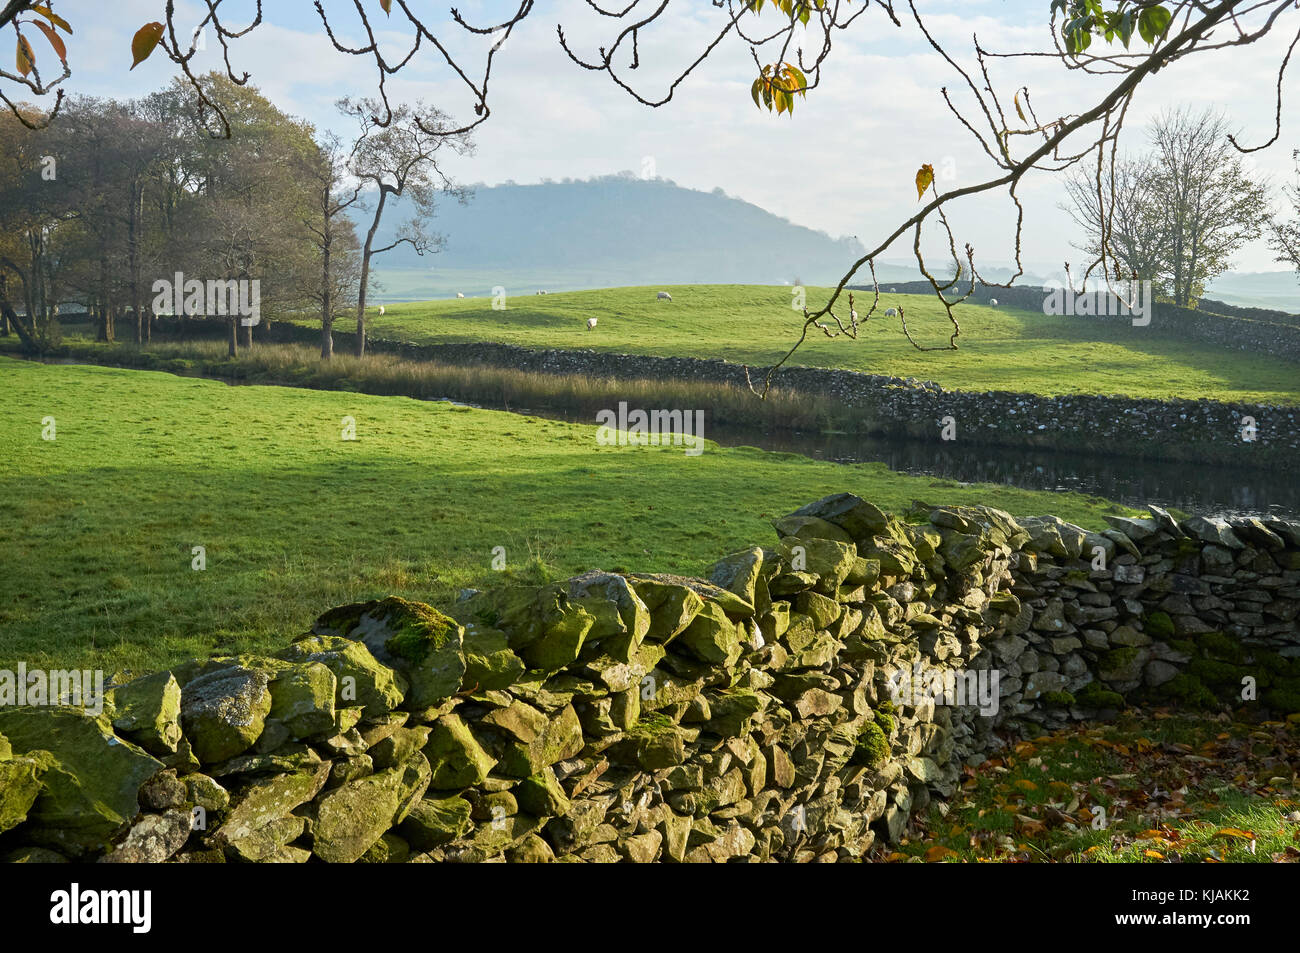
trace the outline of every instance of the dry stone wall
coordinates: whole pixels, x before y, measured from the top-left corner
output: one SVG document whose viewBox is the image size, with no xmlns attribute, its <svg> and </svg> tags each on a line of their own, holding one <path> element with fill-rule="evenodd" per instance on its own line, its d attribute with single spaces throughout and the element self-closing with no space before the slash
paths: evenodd
<svg viewBox="0 0 1300 953">
<path fill-rule="evenodd" d="M 1300 407 L 1244 401 L 1164 400 L 1083 394 L 1052 396 L 1020 392 L 948 390 L 934 382 L 815 367 L 786 366 L 777 379 L 780 388 L 841 405 L 857 431 L 940 442 L 947 417 L 955 421 L 957 444 L 1044 448 L 1075 452 L 1088 451 L 1138 458 L 1180 460 L 1248 467 L 1277 467 L 1300 461 Z M 488 342 L 418 344 L 369 338 L 370 350 L 412 360 L 505 368 L 546 374 L 591 376 L 614 379 L 722 382 L 743 388 L 767 371 L 724 360 L 661 357 L 579 349 L 538 349 Z M 171 334 L 225 334 L 225 323 L 192 317 L 184 322 L 159 318 L 160 332 Z M 262 340 L 319 344 L 319 330 L 276 322 L 261 332 Z M 351 350 L 353 335 L 336 331 L 336 348 Z"/>
<path fill-rule="evenodd" d="M 465 592 L 449 613 L 393 598 L 333 609 L 277 655 L 201 659 L 112 687 L 99 716 L 71 707 L 0 707 L 0 856 L 10 861 L 341 862 L 852 862 L 901 837 L 911 814 L 954 792 L 964 764 L 976 764 L 1020 731 L 1100 716 L 1140 699 L 1188 707 L 1251 706 L 1261 714 L 1300 710 L 1300 523 L 1277 520 L 1175 520 L 1159 508 L 1095 534 L 1051 517 L 1018 520 L 993 508 L 915 506 L 900 519 L 848 493 L 817 501 L 775 522 L 776 539 L 720 559 L 706 579 L 594 571 L 556 584 Z"/>
</svg>

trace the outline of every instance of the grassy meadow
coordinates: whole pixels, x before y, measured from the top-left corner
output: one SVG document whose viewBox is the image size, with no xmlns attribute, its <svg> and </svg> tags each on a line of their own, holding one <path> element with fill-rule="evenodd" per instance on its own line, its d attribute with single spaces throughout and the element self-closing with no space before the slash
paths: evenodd
<svg viewBox="0 0 1300 953">
<path fill-rule="evenodd" d="M 0 663 L 149 671 L 193 655 L 275 649 L 305 630 L 317 613 L 336 604 L 394 594 L 448 607 L 461 587 L 565 576 L 592 568 L 701 573 L 723 553 L 776 539 L 767 521 L 828 493 L 849 489 L 895 511 L 913 501 L 990 503 L 1020 514 L 1051 513 L 1097 528 L 1113 506 L 1105 500 L 897 475 L 880 464 L 845 466 L 747 448 L 710 448 L 695 458 L 674 447 L 599 447 L 593 427 L 405 398 L 275 387 L 237 386 L 157 372 L 40 364 L 0 358 L 6 413 L 0 423 L 0 554 Z M 491 570 L 492 549 L 506 548 L 505 574 Z M 206 570 L 191 569 L 193 546 L 206 547 Z M 342 440 L 343 417 L 355 418 L 356 441 Z M 55 440 L 41 439 L 45 417 L 55 418 Z"/>
<path fill-rule="evenodd" d="M 1300 404 L 1300 377 L 1294 364 L 1255 353 L 1231 351 L 1201 343 L 1154 336 L 1142 327 L 1099 325 L 1080 318 L 1051 316 L 1011 308 L 964 305 L 957 311 L 962 328 L 958 351 L 917 352 L 902 335 L 898 320 L 884 317 L 886 307 L 905 306 L 912 335 L 923 345 L 945 345 L 950 327 L 939 302 L 927 296 L 882 294 L 880 305 L 856 339 L 828 339 L 815 330 L 793 359 L 793 363 L 932 380 L 952 389 L 1025 391 L 1046 394 L 1094 393 L 1156 398 L 1180 397 Z M 493 341 L 539 348 L 590 348 L 627 353 L 716 358 L 757 365 L 771 364 L 787 351 L 798 335 L 802 317 L 791 308 L 791 287 L 719 285 L 619 288 L 538 295 L 530 293 L 507 297 L 505 310 L 493 310 L 490 296 L 389 305 L 384 316 L 373 313 L 367 319 L 373 336 L 426 343 Z M 829 289 L 809 288 L 806 301 L 811 309 L 824 302 Z M 871 296 L 860 292 L 855 295 L 860 315 L 865 315 Z M 670 291 L 672 302 L 655 300 L 658 290 Z M 589 317 L 599 318 L 595 331 L 585 329 Z"/>
</svg>

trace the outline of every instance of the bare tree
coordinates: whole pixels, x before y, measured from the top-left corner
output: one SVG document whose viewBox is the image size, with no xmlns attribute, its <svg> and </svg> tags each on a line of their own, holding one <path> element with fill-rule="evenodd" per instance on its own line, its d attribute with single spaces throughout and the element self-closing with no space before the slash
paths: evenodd
<svg viewBox="0 0 1300 953">
<path fill-rule="evenodd" d="M 1232 148 L 1226 118 L 1209 112 L 1196 114 L 1184 109 L 1163 113 L 1152 127 L 1154 173 L 1159 175 L 1157 208 L 1168 251 L 1165 291 L 1179 307 L 1194 305 L 1208 281 L 1229 269 L 1232 255 L 1246 242 L 1261 236 L 1267 221 L 1268 186 L 1250 178 L 1241 156 Z"/>
<path fill-rule="evenodd" d="M 1270 223 L 1270 245 L 1277 254 L 1277 261 L 1287 264 L 1295 270 L 1300 279 L 1300 150 L 1295 150 L 1293 154 L 1297 167 L 1297 179 L 1296 183 L 1284 189 L 1284 196 L 1296 218 L 1287 221 L 1274 218 Z"/>
<path fill-rule="evenodd" d="M 473 152 L 469 133 L 450 130 L 443 112 L 419 102 L 392 108 L 386 125 L 378 117 L 383 106 L 375 100 L 344 99 L 337 104 L 340 111 L 356 120 L 360 131 L 348 159 L 348 171 L 367 188 L 367 199 L 373 203 L 372 217 L 362 244 L 357 308 L 356 355 L 364 356 L 366 338 L 365 309 L 372 257 L 407 243 L 420 255 L 440 249 L 443 239 L 426 231 L 425 220 L 433 216 L 438 195 L 464 199 L 464 191 L 447 177 L 438 164 L 439 153 L 446 149 L 461 155 Z M 415 216 L 399 227 L 392 241 L 379 247 L 375 241 L 384 214 L 391 200 L 407 196 L 415 207 Z"/>
<path fill-rule="evenodd" d="M 1108 255 L 1118 272 L 1154 282 L 1160 294 L 1182 307 L 1194 305 L 1207 283 L 1228 269 L 1232 256 L 1245 242 L 1259 237 L 1267 224 L 1268 185 L 1251 179 L 1241 155 L 1232 147 L 1225 117 L 1209 112 L 1194 114 L 1185 109 L 1165 112 L 1149 127 L 1152 151 L 1141 158 L 1118 158 L 1097 189 L 1096 177 L 1077 167 L 1064 180 L 1072 205 L 1069 210 L 1088 238 L 1081 249 L 1094 256 Z"/>
<path fill-rule="evenodd" d="M 347 155 L 339 137 L 327 133 L 320 142 L 318 151 L 305 159 L 304 176 L 312 195 L 310 214 L 304 217 L 304 225 L 312 236 L 319 258 L 319 271 L 306 279 L 305 295 L 319 305 L 321 316 L 321 356 L 324 361 L 331 359 L 333 352 L 332 330 L 334 321 L 358 295 L 360 283 L 359 246 L 353 222 L 345 213 L 360 201 L 361 184 L 347 184 Z"/>
<path fill-rule="evenodd" d="M 1100 194 L 1093 178 L 1086 169 L 1076 168 L 1065 174 L 1064 185 L 1070 202 L 1061 206 L 1084 232 L 1085 241 L 1074 246 L 1095 259 L 1108 252 L 1113 259 L 1118 272 L 1142 280 L 1157 281 L 1165 271 L 1168 254 L 1163 218 L 1158 208 L 1162 200 L 1159 190 L 1160 177 L 1155 163 L 1146 157 L 1117 159 L 1112 174 L 1104 177 Z M 1103 244 L 1103 236 L 1108 236 L 1108 247 Z"/>
</svg>

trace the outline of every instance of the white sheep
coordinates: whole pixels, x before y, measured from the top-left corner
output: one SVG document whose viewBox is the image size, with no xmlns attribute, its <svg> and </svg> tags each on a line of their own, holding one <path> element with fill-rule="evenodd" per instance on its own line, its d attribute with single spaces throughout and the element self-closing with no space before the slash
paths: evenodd
<svg viewBox="0 0 1300 953">
<path fill-rule="evenodd" d="M 594 330 L 597 325 L 597 317 L 592 317 L 587 320 L 586 325 L 588 330 Z"/>
<path fill-rule="evenodd" d="M 999 303 L 997 299 L 994 298 L 990 298 L 989 303 L 991 307 L 997 307 Z"/>
<path fill-rule="evenodd" d="M 668 292 L 661 291 L 657 293 L 657 300 L 666 300 L 671 301 L 673 300 L 671 296 Z"/>
<path fill-rule="evenodd" d="M 378 308 L 378 314 L 382 316 L 385 314 L 385 306 L 381 305 Z"/>
<path fill-rule="evenodd" d="M 885 316 L 890 317 L 895 317 L 899 314 L 896 308 L 890 308 L 885 311 Z"/>
<path fill-rule="evenodd" d="M 456 297 L 459 299 L 463 299 L 466 297 L 464 293 L 458 292 L 457 291 Z"/>
</svg>

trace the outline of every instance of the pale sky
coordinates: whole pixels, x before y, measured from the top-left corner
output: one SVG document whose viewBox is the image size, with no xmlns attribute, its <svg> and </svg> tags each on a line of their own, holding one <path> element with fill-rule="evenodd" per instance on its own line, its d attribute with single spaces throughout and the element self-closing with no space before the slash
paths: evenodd
<svg viewBox="0 0 1300 953">
<path fill-rule="evenodd" d="M 917 209 L 914 173 L 923 162 L 936 166 L 944 189 L 979 182 L 994 169 L 971 136 L 948 112 L 939 91 L 946 85 L 966 106 L 972 102 L 961 78 L 931 50 L 907 16 L 900 30 L 874 8 L 837 38 L 820 86 L 799 103 L 793 119 L 756 110 L 748 94 L 755 70 L 744 43 L 728 40 L 678 91 L 672 102 L 655 110 L 641 106 L 603 75 L 581 71 L 559 48 L 555 25 L 562 22 L 578 50 L 590 52 L 613 38 L 612 21 L 595 16 L 583 0 L 542 0 L 496 58 L 490 89 L 493 115 L 477 132 L 477 155 L 450 165 L 451 173 L 465 183 L 580 178 L 646 168 L 683 186 L 705 190 L 717 187 L 805 226 L 875 244 Z M 375 89 L 373 66 L 330 48 L 311 4 L 303 0 L 267 0 L 264 26 L 232 46 L 232 62 L 284 111 L 346 133 L 331 105 L 341 94 L 366 95 Z M 1284 22 L 1274 35 L 1244 50 L 1210 53 L 1175 66 L 1145 83 L 1128 119 L 1130 149 L 1144 148 L 1143 125 L 1163 108 L 1185 104 L 1225 111 L 1250 145 L 1272 136 L 1276 69 L 1296 24 Z M 162 16 L 159 0 L 120 0 L 110 6 L 67 0 L 56 5 L 78 31 L 68 44 L 74 73 L 68 89 L 100 96 L 134 97 L 166 84 L 173 66 L 159 55 L 129 73 L 129 39 L 139 25 Z M 936 37 L 963 66 L 972 62 L 972 33 L 990 50 L 1047 49 L 1047 0 L 921 0 L 918 5 Z M 665 76 L 693 60 L 720 13 L 702 0 L 676 0 L 656 28 L 642 37 L 638 88 L 659 98 Z M 995 61 L 992 79 L 1008 105 L 1016 88 L 1027 85 L 1040 118 L 1078 111 L 1114 81 L 1069 74 L 1056 60 Z M 1043 174 L 1021 185 L 1026 211 L 1024 257 L 1029 267 L 1080 261 L 1058 182 Z M 979 260 L 998 265 L 1011 260 L 1014 207 L 1003 197 L 966 200 L 951 211 L 959 243 L 972 242 Z M 389 88 L 394 99 L 423 98 L 463 118 L 471 102 L 428 46 Z M 1278 183 L 1295 181 L 1291 150 L 1300 146 L 1300 123 L 1284 123 L 1277 145 L 1254 157 L 1260 172 Z M 459 0 L 458 9 L 470 23 L 498 22 L 518 3 Z M 1234 262 L 1238 271 L 1281 270 L 1262 241 L 1243 250 Z M 352 4 L 326 3 L 340 36 L 357 39 Z M 445 5 L 411 1 L 455 38 Z M 911 239 L 900 240 L 882 258 L 907 259 Z M 472 55 L 484 45 L 458 40 L 457 52 Z M 384 21 L 378 0 L 372 0 L 372 23 Z M 198 3 L 177 3 L 199 22 Z M 1286 85 L 1293 100 L 1300 92 L 1294 72 Z M 204 56 L 218 64 L 210 38 Z M 393 50 L 401 48 L 401 35 L 393 31 Z"/>
</svg>

